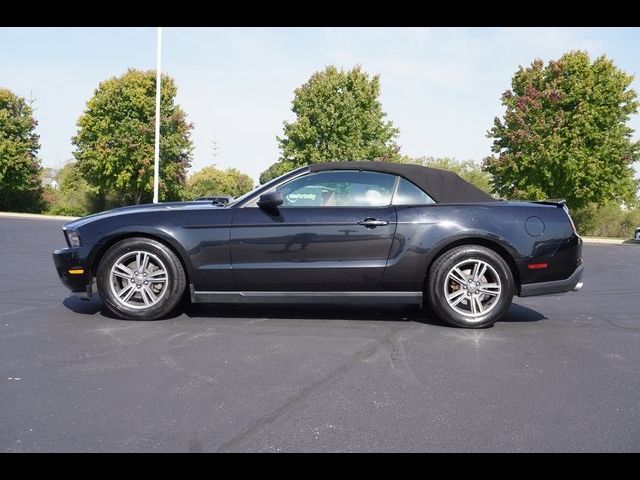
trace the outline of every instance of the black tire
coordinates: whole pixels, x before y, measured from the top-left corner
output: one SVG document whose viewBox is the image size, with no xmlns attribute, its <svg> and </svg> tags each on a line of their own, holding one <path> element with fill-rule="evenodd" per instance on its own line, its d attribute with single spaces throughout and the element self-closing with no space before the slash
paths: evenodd
<svg viewBox="0 0 640 480">
<path fill-rule="evenodd" d="M 502 318 L 511 304 L 515 289 L 515 284 L 511 270 L 505 260 L 496 252 L 488 248 L 477 245 L 464 245 L 452 249 L 444 253 L 435 260 L 428 272 L 425 288 L 429 304 L 434 314 L 441 320 L 453 326 L 465 328 L 480 328 L 489 326 Z M 456 265 L 472 266 L 474 261 L 484 262 L 492 268 L 486 268 L 486 276 L 481 277 L 487 281 L 486 285 L 499 283 L 494 279 L 490 284 L 487 279 L 498 276 L 500 287 L 488 287 L 500 292 L 498 296 L 476 293 L 477 297 L 486 303 L 487 313 L 481 313 L 480 307 L 476 310 L 477 303 L 473 305 L 474 314 L 471 310 L 473 301 L 470 291 L 478 292 L 477 282 L 470 284 L 453 281 L 448 275 Z M 447 292 L 453 296 L 460 287 L 461 306 L 452 306 L 446 298 Z M 470 268 L 462 272 L 469 274 Z M 455 309 L 464 311 L 468 313 L 461 313 Z M 468 276 L 462 280 L 469 280 Z M 452 302 L 459 299 L 455 297 Z"/>
<path fill-rule="evenodd" d="M 171 313 L 180 301 L 185 290 L 186 284 L 185 272 L 180 261 L 173 251 L 161 242 L 146 237 L 135 237 L 125 239 L 116 243 L 103 255 L 97 270 L 97 287 L 102 300 L 109 310 L 122 319 L 142 320 L 157 320 Z M 163 292 L 156 304 L 147 307 L 143 305 L 137 308 L 130 308 L 125 304 L 117 299 L 114 291 L 118 286 L 112 286 L 111 270 L 114 265 L 124 254 L 137 251 L 145 252 L 156 257 L 165 266 L 167 281 L 166 286 L 156 285 Z M 134 294 L 132 301 L 139 297 L 142 302 L 142 292 Z"/>
</svg>

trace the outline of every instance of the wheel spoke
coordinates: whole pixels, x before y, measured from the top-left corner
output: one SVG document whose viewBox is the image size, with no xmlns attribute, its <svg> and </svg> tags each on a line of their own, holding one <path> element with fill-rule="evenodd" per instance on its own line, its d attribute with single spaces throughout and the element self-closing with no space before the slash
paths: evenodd
<svg viewBox="0 0 640 480">
<path fill-rule="evenodd" d="M 451 304 L 449 305 L 456 306 L 460 303 L 466 298 L 467 298 L 466 295 L 461 295 L 454 301 L 449 303 Z"/>
<path fill-rule="evenodd" d="M 485 263 L 483 263 L 481 268 L 474 277 L 474 281 L 478 282 L 480 278 L 482 278 L 485 273 L 487 269 L 487 264 Z"/>
<path fill-rule="evenodd" d="M 134 272 L 129 268 L 123 264 L 119 263 L 115 265 L 114 273 L 116 275 L 121 277 L 122 278 L 133 278 L 134 276 Z M 121 271 L 115 270 L 115 269 L 119 269 Z"/>
<path fill-rule="evenodd" d="M 130 275 L 122 271 L 116 270 L 114 270 L 113 274 L 114 276 L 128 280 L 132 279 L 134 275 Z"/>
<path fill-rule="evenodd" d="M 166 278 L 166 271 L 161 269 L 159 269 L 147 274 L 147 278 L 152 279 L 155 281 L 159 280 L 155 277 L 159 277 L 157 276 L 162 275 L 164 276 L 160 278 L 163 280 L 167 279 Z"/>
<path fill-rule="evenodd" d="M 140 268 L 139 269 L 140 272 L 145 272 L 145 271 L 147 268 L 150 256 L 147 254 L 143 252 L 142 253 L 142 264 Z"/>
<path fill-rule="evenodd" d="M 129 284 L 124 287 L 118 292 L 117 296 L 125 302 L 131 297 L 135 290 L 135 288 L 134 284 Z"/>
<path fill-rule="evenodd" d="M 478 292 L 483 293 L 487 295 L 491 295 L 495 297 L 496 297 L 500 294 L 500 290 L 498 287 L 498 290 L 488 290 L 485 288 L 482 288 L 478 289 Z"/>
<path fill-rule="evenodd" d="M 484 309 L 482 304 L 478 295 L 473 295 L 472 298 L 472 304 L 476 304 L 477 306 L 477 313 L 481 313 L 480 314 L 484 312 Z"/>
<path fill-rule="evenodd" d="M 476 295 L 472 295 L 470 298 L 470 302 L 471 312 L 474 316 L 475 315 L 478 313 L 476 309 L 475 296 Z"/>
<path fill-rule="evenodd" d="M 140 273 L 142 273 L 143 269 L 142 270 L 142 265 L 144 262 L 144 258 L 147 255 L 143 252 L 136 252 L 136 270 Z"/>
<path fill-rule="evenodd" d="M 447 296 L 447 298 L 450 302 L 451 301 L 457 298 L 466 294 L 466 291 L 462 289 L 460 289 Z"/>
<path fill-rule="evenodd" d="M 136 292 L 135 288 L 131 288 L 131 289 L 123 299 L 124 302 L 128 302 L 135 293 Z"/>
<path fill-rule="evenodd" d="M 478 271 L 480 266 L 480 262 L 478 261 L 476 261 L 473 266 L 471 277 L 475 282 L 478 277 Z"/>
<path fill-rule="evenodd" d="M 150 287 L 148 285 L 144 285 L 142 288 L 142 289 L 147 295 L 151 301 L 155 303 L 157 301 L 157 297 Z"/>
<path fill-rule="evenodd" d="M 458 268 L 456 268 L 450 272 L 448 276 L 456 282 L 460 284 L 461 285 L 466 285 L 467 283 L 465 276 Z"/>
<path fill-rule="evenodd" d="M 481 284 L 479 289 L 477 290 L 481 293 L 482 293 L 494 296 L 498 296 L 501 292 L 501 288 L 499 284 L 495 283 L 488 283 L 484 284 Z"/>
<path fill-rule="evenodd" d="M 139 290 L 142 299 L 146 307 L 147 306 L 150 304 L 149 299 L 150 301 L 150 297 L 148 297 L 148 293 L 146 289 L 144 287 Z"/>
</svg>

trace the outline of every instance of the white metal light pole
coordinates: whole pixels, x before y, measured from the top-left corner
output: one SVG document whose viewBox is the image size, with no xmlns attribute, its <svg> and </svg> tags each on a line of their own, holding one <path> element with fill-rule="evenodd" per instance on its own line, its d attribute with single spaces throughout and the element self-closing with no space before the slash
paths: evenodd
<svg viewBox="0 0 640 480">
<path fill-rule="evenodd" d="M 159 154 L 160 132 L 160 110 L 161 88 L 161 50 L 162 28 L 157 26 L 157 65 L 156 88 L 156 108 L 155 113 L 156 117 L 155 122 L 155 141 L 154 164 L 154 192 L 153 203 L 158 203 L 159 199 Z"/>
</svg>

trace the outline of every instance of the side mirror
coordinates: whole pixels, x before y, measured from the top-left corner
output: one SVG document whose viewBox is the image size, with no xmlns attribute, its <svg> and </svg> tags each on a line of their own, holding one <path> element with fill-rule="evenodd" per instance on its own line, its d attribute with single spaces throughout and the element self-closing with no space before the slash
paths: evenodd
<svg viewBox="0 0 640 480">
<path fill-rule="evenodd" d="M 281 193 L 276 191 L 275 191 L 261 195 L 257 204 L 260 208 L 265 209 L 275 209 L 279 206 L 283 204 L 283 197 Z"/>
</svg>

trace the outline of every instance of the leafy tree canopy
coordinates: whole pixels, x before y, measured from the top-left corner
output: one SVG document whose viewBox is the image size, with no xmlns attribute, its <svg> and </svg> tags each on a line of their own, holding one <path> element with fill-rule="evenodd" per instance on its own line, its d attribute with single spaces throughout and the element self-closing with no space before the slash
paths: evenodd
<svg viewBox="0 0 640 480">
<path fill-rule="evenodd" d="M 592 202 L 601 204 L 607 201 L 631 202 L 635 200 L 637 185 L 633 178 L 632 164 L 640 158 L 640 143 L 631 140 L 633 131 L 627 124 L 630 116 L 638 111 L 637 94 L 630 87 L 633 77 L 618 69 L 610 59 L 602 56 L 592 62 L 586 52 L 573 51 L 545 65 L 542 60 L 536 60 L 527 68 L 520 67 L 512 79 L 512 88 L 502 95 L 502 103 L 507 108 L 502 119 L 496 118 L 488 136 L 494 139 L 492 150 L 495 154 L 484 159 L 484 169 L 493 175 L 493 190 L 500 195 L 509 198 L 565 198 L 571 207 L 580 207 Z"/>
<path fill-rule="evenodd" d="M 319 163 L 333 161 L 382 159 L 390 161 L 397 157 L 399 148 L 395 141 L 399 132 L 390 121 L 385 120 L 386 115 L 378 98 L 380 94 L 380 80 L 378 75 L 371 77 L 358 66 L 346 72 L 330 65 L 322 71 L 314 73 L 309 80 L 295 91 L 291 110 L 296 114 L 296 120 L 290 123 L 284 121 L 284 137 L 277 137 L 281 153 L 280 162 L 261 175 L 261 180 L 274 177 L 276 173 L 312 163 Z"/>
<path fill-rule="evenodd" d="M 42 190 L 40 176 L 40 162 L 36 155 L 39 149 L 39 136 L 34 132 L 38 122 L 34 118 L 32 108 L 23 98 L 19 97 L 7 89 L 0 88 L 0 210 L 38 211 L 41 207 L 41 198 Z"/>
<path fill-rule="evenodd" d="M 217 195 L 229 195 L 235 197 L 239 196 L 253 189 L 253 180 L 247 175 L 234 168 L 228 168 L 224 170 L 212 166 L 208 166 L 195 173 L 188 178 L 185 194 L 185 199 L 192 200 L 199 197 Z"/>
<path fill-rule="evenodd" d="M 260 184 L 264 184 L 296 168 L 297 168 L 292 161 L 280 160 L 270 166 L 268 169 L 261 173 L 259 180 Z"/>
<path fill-rule="evenodd" d="M 154 71 L 142 71 L 131 69 L 121 76 L 112 78 L 100 83 L 93 96 L 87 103 L 86 109 L 78 121 L 78 134 L 71 140 L 76 147 L 74 153 L 79 169 L 93 190 L 101 193 L 112 192 L 118 196 L 123 204 L 151 202 L 153 195 L 156 75 Z M 161 200 L 174 200 L 180 198 L 191 156 L 192 146 L 190 136 L 193 126 L 186 121 L 185 113 L 175 102 L 177 89 L 171 77 L 163 75 L 161 87 L 160 160 L 160 172 L 159 187 Z"/>
</svg>

